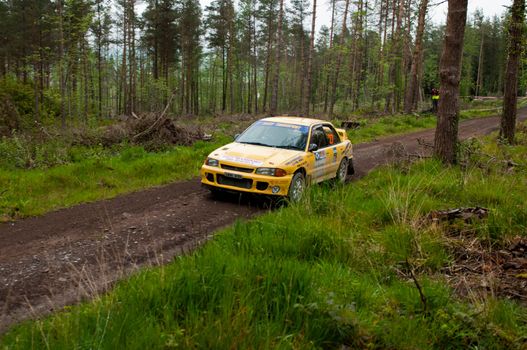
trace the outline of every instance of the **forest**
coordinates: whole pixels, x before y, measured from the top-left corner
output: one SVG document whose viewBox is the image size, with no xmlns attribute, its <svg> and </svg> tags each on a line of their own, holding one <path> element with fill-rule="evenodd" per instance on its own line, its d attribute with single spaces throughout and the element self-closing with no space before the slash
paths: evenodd
<svg viewBox="0 0 527 350">
<path fill-rule="evenodd" d="M 2 0 L 0 6 L 0 130 L 4 135 L 40 124 L 61 126 L 95 123 L 149 111 L 160 111 L 171 101 L 169 111 L 173 116 L 284 113 L 326 115 L 330 117 L 375 112 L 390 114 L 428 109 L 431 89 L 439 87 L 439 63 L 446 26 L 428 21 L 427 17 L 441 2 L 437 0 L 333 0 L 327 2 L 300 0 L 241 0 L 236 4 L 231 0 L 215 0 L 203 9 L 198 0 L 55 0 Z M 507 32 L 509 16 L 488 18 L 479 10 L 468 16 L 463 49 L 460 94 L 466 101 L 478 96 L 503 96 L 507 50 Z M 519 95 L 524 95 L 527 86 L 526 61 L 522 57 L 519 72 Z M 316 32 L 318 13 L 328 10 L 332 21 Z"/>
</svg>

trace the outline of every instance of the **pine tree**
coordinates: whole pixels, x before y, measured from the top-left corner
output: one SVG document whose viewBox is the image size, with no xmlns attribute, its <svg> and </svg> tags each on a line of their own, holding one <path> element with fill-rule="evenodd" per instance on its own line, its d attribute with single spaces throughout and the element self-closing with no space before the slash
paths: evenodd
<svg viewBox="0 0 527 350">
<path fill-rule="evenodd" d="M 446 30 L 443 51 L 440 64 L 440 77 L 441 81 L 439 109 L 437 125 L 435 135 L 435 144 L 434 151 L 436 156 L 442 161 L 447 164 L 452 164 L 456 163 L 457 157 L 458 129 L 459 117 L 459 88 L 463 47 L 464 33 L 466 21 L 468 0 L 450 0 L 448 4 L 448 10 Z"/>
<path fill-rule="evenodd" d="M 199 74 L 201 50 L 200 40 L 201 30 L 201 8 L 198 0 L 183 0 L 178 25 L 179 32 L 181 37 L 182 65 L 182 73 L 183 79 L 181 82 L 180 91 L 182 91 L 183 99 L 182 112 L 198 115 L 200 110 L 199 97 Z"/>
<path fill-rule="evenodd" d="M 509 27 L 509 42 L 507 62 L 504 85 L 504 90 L 503 113 L 500 126 L 500 138 L 510 144 L 514 144 L 517 109 L 518 81 L 518 75 L 519 63 L 523 49 L 525 18 L 525 0 L 513 0 L 513 5 L 511 9 L 511 17 Z"/>
<path fill-rule="evenodd" d="M 279 8 L 277 28 L 276 32 L 275 47 L 275 63 L 274 61 L 275 68 L 273 80 L 271 99 L 270 106 L 270 112 L 272 115 L 277 113 L 278 105 L 279 84 L 280 70 L 281 61 L 282 43 L 282 31 L 284 12 L 284 0 L 280 0 L 280 4 Z"/>
<path fill-rule="evenodd" d="M 227 105 L 227 96 L 229 87 L 229 95 L 231 102 L 231 111 L 232 113 L 233 88 L 232 90 L 233 83 L 232 78 L 233 54 L 234 48 L 232 47 L 234 43 L 234 25 L 235 15 L 234 6 L 231 0 L 215 0 L 206 8 L 208 15 L 206 22 L 206 26 L 208 29 L 208 36 L 209 46 L 220 52 L 222 65 L 222 88 L 221 111 L 225 113 Z"/>
<path fill-rule="evenodd" d="M 95 39 L 95 49 L 97 57 L 97 75 L 98 79 L 97 114 L 99 116 L 106 114 L 103 110 L 103 102 L 104 98 L 103 93 L 108 87 L 103 86 L 103 80 L 105 77 L 105 67 L 103 70 L 104 59 L 103 50 L 107 50 L 111 40 L 110 36 L 112 25 L 112 20 L 110 14 L 110 3 L 106 0 L 95 0 L 95 15 L 90 29 Z M 105 85 L 108 83 L 105 80 Z"/>
</svg>

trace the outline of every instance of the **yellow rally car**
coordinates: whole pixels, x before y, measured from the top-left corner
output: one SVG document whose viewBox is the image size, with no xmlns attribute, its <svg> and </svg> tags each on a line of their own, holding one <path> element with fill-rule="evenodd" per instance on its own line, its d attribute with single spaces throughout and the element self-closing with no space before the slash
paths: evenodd
<svg viewBox="0 0 527 350">
<path fill-rule="evenodd" d="M 335 128 L 331 123 L 322 120 L 292 117 L 273 117 L 259 120 L 248 128 L 231 143 L 217 149 L 209 155 L 201 169 L 202 184 L 212 191 L 223 190 L 230 190 L 270 195 L 289 197 L 291 201 L 299 201 L 307 185 L 334 178 L 341 182 L 345 181 L 348 174 L 353 174 L 352 145 L 344 130 Z"/>
</svg>

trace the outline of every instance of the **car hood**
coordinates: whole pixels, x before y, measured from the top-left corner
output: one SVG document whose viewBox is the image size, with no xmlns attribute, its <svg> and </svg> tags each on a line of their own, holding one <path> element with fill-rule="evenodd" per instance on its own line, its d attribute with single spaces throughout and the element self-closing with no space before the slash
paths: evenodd
<svg viewBox="0 0 527 350">
<path fill-rule="evenodd" d="M 240 164 L 244 166 L 259 167 L 275 167 L 283 165 L 303 153 L 302 151 L 292 150 L 245 144 L 234 142 L 217 149 L 209 155 L 210 157 L 230 163 Z"/>
</svg>

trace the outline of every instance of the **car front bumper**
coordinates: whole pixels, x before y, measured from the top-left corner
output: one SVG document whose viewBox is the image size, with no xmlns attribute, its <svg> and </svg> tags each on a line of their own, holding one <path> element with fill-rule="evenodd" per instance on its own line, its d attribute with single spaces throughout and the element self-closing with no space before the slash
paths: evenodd
<svg viewBox="0 0 527 350">
<path fill-rule="evenodd" d="M 277 177 L 252 173 L 248 173 L 230 170 L 226 170 L 219 167 L 215 167 L 203 165 L 200 172 L 202 184 L 208 187 L 213 187 L 228 190 L 245 192 L 257 194 L 283 196 L 287 196 L 292 177 L 291 173 L 282 177 Z"/>
</svg>

